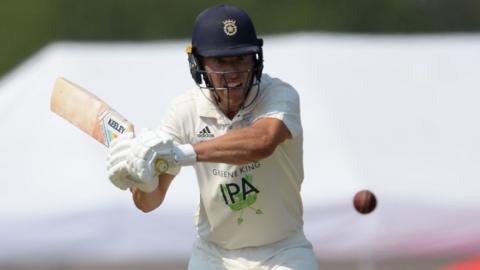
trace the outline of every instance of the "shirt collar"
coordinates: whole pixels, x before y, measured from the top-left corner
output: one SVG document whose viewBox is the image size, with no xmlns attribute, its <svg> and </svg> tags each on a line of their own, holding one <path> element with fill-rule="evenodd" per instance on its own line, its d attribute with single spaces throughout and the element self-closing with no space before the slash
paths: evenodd
<svg viewBox="0 0 480 270">
<path fill-rule="evenodd" d="M 215 103 L 214 98 L 211 94 L 209 90 L 199 89 L 200 93 L 199 94 L 200 96 L 198 100 L 197 112 L 200 117 L 215 118 L 219 124 L 230 124 L 239 121 L 243 119 L 244 115 L 251 111 L 255 106 L 259 95 L 258 91 L 258 86 L 253 86 L 246 100 L 245 104 L 250 106 L 242 108 L 232 120 L 225 116 Z"/>
</svg>

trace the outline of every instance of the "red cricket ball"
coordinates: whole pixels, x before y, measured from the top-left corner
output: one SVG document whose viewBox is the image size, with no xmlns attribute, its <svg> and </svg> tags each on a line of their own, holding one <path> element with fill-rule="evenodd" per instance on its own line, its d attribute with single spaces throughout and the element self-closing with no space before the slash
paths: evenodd
<svg viewBox="0 0 480 270">
<path fill-rule="evenodd" d="M 355 208 L 358 212 L 362 214 L 366 214 L 370 213 L 375 209 L 377 204 L 377 200 L 375 196 L 371 191 L 367 190 L 362 190 L 358 192 L 354 196 L 353 200 L 353 204 Z"/>
</svg>

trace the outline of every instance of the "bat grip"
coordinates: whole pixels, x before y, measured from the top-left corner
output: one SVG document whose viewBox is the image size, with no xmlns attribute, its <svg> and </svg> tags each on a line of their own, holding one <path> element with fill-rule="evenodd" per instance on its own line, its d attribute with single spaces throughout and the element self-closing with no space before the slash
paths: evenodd
<svg viewBox="0 0 480 270">
<path fill-rule="evenodd" d="M 156 172 L 160 174 L 160 175 L 165 173 L 169 168 L 168 162 L 164 159 L 157 159 L 155 162 L 155 168 Z"/>
</svg>

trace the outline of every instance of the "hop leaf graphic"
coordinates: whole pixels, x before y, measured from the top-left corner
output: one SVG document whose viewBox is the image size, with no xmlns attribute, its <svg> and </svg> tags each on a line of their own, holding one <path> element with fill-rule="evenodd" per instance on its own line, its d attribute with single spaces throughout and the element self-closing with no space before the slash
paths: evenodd
<svg viewBox="0 0 480 270">
<path fill-rule="evenodd" d="M 257 214 L 263 214 L 263 211 L 260 209 L 258 209 L 254 212 Z"/>
<path fill-rule="evenodd" d="M 237 219 L 237 224 L 242 224 L 244 220 L 241 216 L 240 218 Z"/>
</svg>

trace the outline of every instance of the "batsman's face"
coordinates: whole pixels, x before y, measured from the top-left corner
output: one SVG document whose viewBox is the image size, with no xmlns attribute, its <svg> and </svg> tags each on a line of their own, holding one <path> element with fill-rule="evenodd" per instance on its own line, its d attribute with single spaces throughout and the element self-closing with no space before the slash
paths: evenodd
<svg viewBox="0 0 480 270">
<path fill-rule="evenodd" d="M 248 86 L 253 74 L 252 70 L 254 65 L 254 55 L 244 55 L 242 56 L 214 57 L 203 58 L 202 63 L 208 75 L 210 81 L 216 89 L 216 93 L 218 97 L 218 103 L 223 112 L 232 112 L 237 113 L 245 101 Z"/>
</svg>

